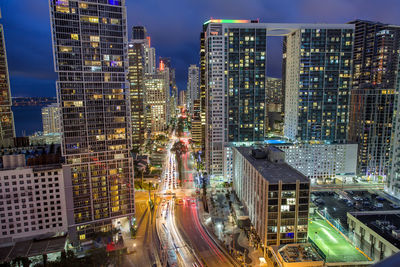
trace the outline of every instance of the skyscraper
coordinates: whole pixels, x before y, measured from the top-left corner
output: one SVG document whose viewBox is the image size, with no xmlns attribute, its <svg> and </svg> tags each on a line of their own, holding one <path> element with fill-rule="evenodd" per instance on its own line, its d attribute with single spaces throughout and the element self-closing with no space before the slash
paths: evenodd
<svg viewBox="0 0 400 267">
<path fill-rule="evenodd" d="M 128 48 L 128 54 L 129 64 L 128 79 L 130 86 L 131 121 L 132 129 L 132 145 L 135 150 L 139 150 L 139 149 L 144 142 L 145 138 L 144 138 L 146 126 L 145 119 L 145 87 L 144 83 L 145 69 L 146 62 L 145 61 L 145 54 L 147 39 L 134 39 L 130 41 Z"/>
<path fill-rule="evenodd" d="M 43 132 L 44 134 L 55 133 L 61 133 L 61 122 L 60 109 L 57 103 L 54 103 L 54 104 L 44 107 L 41 110 L 42 118 Z"/>
<path fill-rule="evenodd" d="M 133 26 L 132 29 L 132 40 L 143 40 L 147 38 L 147 31 L 145 27 L 143 26 Z"/>
<path fill-rule="evenodd" d="M 191 114 L 192 112 L 193 114 L 194 100 L 200 99 L 199 84 L 199 69 L 200 68 L 195 65 L 190 65 L 188 69 L 187 91 L 188 95 L 187 100 L 188 108 Z"/>
<path fill-rule="evenodd" d="M 201 129 L 201 141 L 200 145 L 202 150 L 204 151 L 206 142 L 205 140 L 206 136 L 206 81 L 206 67 L 205 46 L 205 31 L 203 30 L 200 35 L 200 79 L 199 83 L 200 97 L 200 107 Z"/>
<path fill-rule="evenodd" d="M 144 83 L 145 83 L 146 104 L 147 116 L 147 125 L 148 129 L 153 133 L 164 131 L 166 129 L 168 116 L 167 117 L 168 102 L 166 101 L 169 85 L 169 81 L 165 78 L 169 75 L 167 69 L 159 70 L 157 74 L 146 74 Z"/>
<path fill-rule="evenodd" d="M 392 132 L 392 123 L 399 66 L 400 32 L 400 26 L 394 26 L 376 22 L 357 20 L 350 23 L 355 25 L 355 33 L 353 63 L 353 83 L 351 93 L 349 127 L 349 140 L 358 143 L 358 174 L 371 176 L 376 179 L 380 176 L 385 176 L 388 172 L 390 153 L 390 147 Z"/>
<path fill-rule="evenodd" d="M 3 25 L 0 23 L 0 143 L 3 143 L 3 145 L 10 142 L 10 141 L 15 135 L 14 122 L 13 113 L 11 109 L 12 104 L 10 88 L 9 75 L 8 68 L 6 51 L 4 35 Z"/>
<path fill-rule="evenodd" d="M 347 132 L 350 90 L 351 86 L 353 34 L 354 25 L 332 25 L 326 24 L 305 26 L 295 30 L 286 37 L 286 49 L 285 94 L 285 104 L 284 135 L 293 140 L 322 140 L 334 142 L 346 142 Z"/>
<path fill-rule="evenodd" d="M 265 120 L 266 52 L 267 36 L 286 36 L 287 43 L 286 52 L 286 80 L 285 135 L 292 139 L 313 140 L 345 141 L 348 116 L 348 101 L 350 88 L 352 44 L 354 26 L 345 24 L 334 25 L 322 24 L 273 24 L 247 20 L 220 20 L 212 19 L 203 25 L 204 42 L 201 38 L 201 47 L 204 43 L 205 76 L 206 108 L 206 167 L 208 172 L 215 181 L 230 180 L 232 153 L 231 146 L 238 142 L 263 142 L 265 135 Z"/>
<path fill-rule="evenodd" d="M 183 107 L 186 106 L 186 98 L 187 100 L 186 93 L 187 93 L 186 90 L 181 90 L 179 93 L 179 106 Z"/>
<path fill-rule="evenodd" d="M 127 56 L 127 38 L 125 1 L 84 0 L 86 1 L 50 0 L 50 8 L 55 70 L 58 74 L 57 94 L 62 116 L 62 153 L 65 158 L 64 174 L 67 203 L 67 213 L 70 238 L 75 241 L 84 240 L 95 232 L 111 230 L 113 220 L 134 215 L 134 199 L 133 162 L 130 156 L 131 143 L 130 132 L 130 116 L 128 104 L 129 87 L 126 82 Z"/>
</svg>

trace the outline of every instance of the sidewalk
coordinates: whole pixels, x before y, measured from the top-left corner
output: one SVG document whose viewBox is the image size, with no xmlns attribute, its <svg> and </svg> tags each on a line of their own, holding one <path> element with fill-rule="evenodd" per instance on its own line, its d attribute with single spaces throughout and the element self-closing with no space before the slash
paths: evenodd
<svg viewBox="0 0 400 267">
<path fill-rule="evenodd" d="M 232 194 L 229 200 L 225 198 L 226 190 L 220 189 L 220 193 L 217 192 L 214 196 L 212 194 L 208 195 L 207 200 L 209 209 L 209 213 L 205 213 L 202 206 L 199 212 L 205 223 L 203 224 L 207 227 L 208 231 L 213 233 L 220 240 L 232 257 L 239 261 L 243 264 L 244 256 L 245 254 L 245 266 L 260 266 L 259 258 L 263 256 L 261 252 L 249 246 L 249 241 L 245 234 L 244 230 L 240 229 L 232 219 L 229 206 L 226 202 L 232 201 Z M 215 223 L 222 225 L 222 230 L 218 231 L 218 228 Z M 212 204 L 212 198 L 214 198 L 216 203 Z M 198 202 L 202 205 L 204 202 Z"/>
</svg>

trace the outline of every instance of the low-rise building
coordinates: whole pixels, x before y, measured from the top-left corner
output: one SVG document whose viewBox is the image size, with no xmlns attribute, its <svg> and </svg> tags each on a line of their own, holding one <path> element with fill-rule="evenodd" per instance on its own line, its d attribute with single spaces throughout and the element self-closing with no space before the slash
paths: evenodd
<svg viewBox="0 0 400 267">
<path fill-rule="evenodd" d="M 279 138 L 275 138 L 259 142 L 233 142 L 226 146 L 224 151 L 225 155 L 225 177 L 230 181 L 233 175 L 232 156 L 232 147 L 249 146 L 260 147 L 273 145 L 285 152 L 285 159 L 288 164 L 309 178 L 312 184 L 331 182 L 336 178 L 340 178 L 344 182 L 351 179 L 356 176 L 357 162 L 357 144 L 351 143 L 338 144 L 321 141 L 299 142 L 291 142 L 285 139 Z"/>
<path fill-rule="evenodd" d="M 367 211 L 365 212 L 351 212 L 347 213 L 347 217 L 349 228 L 349 232 L 355 244 L 371 258 L 376 261 L 380 261 L 397 253 L 400 251 L 400 211 Z"/>
<path fill-rule="evenodd" d="M 287 267 L 324 267 L 324 261 L 314 249 L 311 244 L 307 243 L 301 244 L 288 244 L 282 247 L 276 246 L 272 246 L 268 247 L 268 258 L 273 262 L 274 266 Z"/>
<path fill-rule="evenodd" d="M 19 154 L 15 155 L 6 155 L 2 156 L 2 167 L 0 171 L 0 246 L 6 246 L 11 245 L 18 241 L 65 235 L 68 230 L 65 199 L 63 173 L 61 164 L 45 164 L 29 166 L 26 165 L 26 159 L 24 154 Z"/>
<path fill-rule="evenodd" d="M 250 220 L 262 243 L 265 250 L 267 246 L 294 243 L 303 243 L 307 241 L 308 218 L 310 188 L 310 180 L 304 175 L 285 163 L 285 156 L 284 152 L 274 147 L 269 147 L 265 149 L 254 149 L 250 147 L 235 147 L 233 150 L 233 187 L 239 199 L 244 205 L 247 208 Z"/>
<path fill-rule="evenodd" d="M 274 145 L 285 152 L 286 162 L 291 166 L 302 173 L 310 179 L 312 183 L 321 183 L 330 182 L 337 177 L 341 177 L 344 181 L 348 177 L 352 177 L 356 176 L 357 162 L 357 144 L 353 143 L 332 143 L 321 141 L 312 141 L 308 142 L 299 142 Z"/>
</svg>

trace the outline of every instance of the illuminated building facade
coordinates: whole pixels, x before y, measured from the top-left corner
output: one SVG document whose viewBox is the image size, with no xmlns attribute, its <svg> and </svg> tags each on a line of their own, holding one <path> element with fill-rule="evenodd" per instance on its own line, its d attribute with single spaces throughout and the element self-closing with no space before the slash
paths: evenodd
<svg viewBox="0 0 400 267">
<path fill-rule="evenodd" d="M 199 85 L 199 69 L 200 68 L 195 65 L 190 65 L 188 69 L 187 93 L 187 107 L 191 114 L 193 114 L 194 102 L 196 100 L 200 98 Z"/>
<path fill-rule="evenodd" d="M 197 99 L 193 101 L 193 113 L 191 123 L 192 141 L 199 147 L 200 147 L 202 138 L 201 119 L 200 114 L 201 114 L 201 110 L 200 99 Z"/>
<path fill-rule="evenodd" d="M 179 106 L 184 107 L 186 107 L 186 97 L 187 99 L 186 94 L 186 90 L 181 90 L 179 93 Z"/>
<path fill-rule="evenodd" d="M 129 43 L 128 48 L 129 69 L 128 74 L 128 79 L 130 86 L 130 104 L 132 132 L 132 144 L 133 148 L 139 149 L 144 142 L 145 138 L 144 138 L 146 126 L 145 119 L 145 105 L 144 101 L 145 93 L 144 79 L 145 73 L 145 52 L 147 40 L 145 39 L 134 39 Z"/>
<path fill-rule="evenodd" d="M 206 22 L 203 27 L 204 42 L 206 109 L 206 170 L 217 182 L 226 180 L 228 170 L 227 166 L 231 166 L 232 152 L 230 142 L 258 142 L 264 140 L 266 131 L 265 127 L 266 105 L 266 84 L 267 36 L 285 36 L 287 41 L 286 54 L 286 84 L 285 135 L 293 139 L 345 141 L 348 115 L 348 101 L 350 88 L 352 44 L 354 26 L 346 24 L 288 24 L 260 23 L 248 20 L 212 20 Z M 308 99 L 309 95 L 314 97 Z"/>
<path fill-rule="evenodd" d="M 355 25 L 355 33 L 353 63 L 353 81 L 351 93 L 349 127 L 348 140 L 358 143 L 358 174 L 370 176 L 375 180 L 380 176 L 387 176 L 389 165 L 391 139 L 392 135 L 392 123 L 396 91 L 398 88 L 397 84 L 399 65 L 400 33 L 400 27 L 376 22 L 358 20 L 349 23 Z"/>
<path fill-rule="evenodd" d="M 200 35 L 200 67 L 199 71 L 200 79 L 199 83 L 200 97 L 200 105 L 201 111 L 200 115 L 201 119 L 201 147 L 202 151 L 204 151 L 206 142 L 205 140 L 206 136 L 206 77 L 206 68 L 205 47 L 205 32 L 203 31 Z"/>
<path fill-rule="evenodd" d="M 291 243 L 302 243 L 307 242 L 308 220 L 310 189 L 310 182 L 308 178 L 285 163 L 285 156 L 284 152 L 274 147 L 270 147 L 264 150 L 256 149 L 249 147 L 234 147 L 233 152 L 234 169 L 233 188 L 240 201 L 247 207 L 249 218 L 261 241 L 264 247 L 275 245 L 281 245 Z"/>
<path fill-rule="evenodd" d="M 321 140 L 335 142 L 345 142 L 347 138 L 347 133 L 351 80 L 354 25 L 315 24 L 301 26 L 286 36 L 285 75 L 285 100 L 284 135 L 292 140 Z"/>
<path fill-rule="evenodd" d="M 267 77 L 265 89 L 266 90 L 265 94 L 266 98 L 266 103 L 269 104 L 278 104 L 283 105 L 284 101 L 283 102 L 283 98 L 282 79 Z"/>
<path fill-rule="evenodd" d="M 61 133 L 61 122 L 60 109 L 57 103 L 54 103 L 54 104 L 44 107 L 41 109 L 42 119 L 43 130 L 43 134 L 56 133 Z"/>
<path fill-rule="evenodd" d="M 75 242 L 82 241 L 92 236 L 95 232 L 112 230 L 112 221 L 124 217 L 131 218 L 134 214 L 133 160 L 130 156 L 131 147 L 129 101 L 129 88 L 126 82 L 127 54 L 126 10 L 124 1 L 89 0 L 85 1 L 63 0 L 50 0 L 50 8 L 55 70 L 58 74 L 57 91 L 58 102 L 61 108 L 63 137 L 62 142 L 62 153 L 65 158 L 64 173 L 67 214 L 70 238 Z"/>
<path fill-rule="evenodd" d="M 4 143 L 4 141 L 14 138 L 15 136 L 14 122 L 13 113 L 11 109 L 12 103 L 11 97 L 9 75 L 8 68 L 6 51 L 4 35 L 3 25 L 0 24 L 0 90 L 1 94 L 0 99 L 0 143 Z"/>
<path fill-rule="evenodd" d="M 148 129 L 153 133 L 160 132 L 166 130 L 168 117 L 167 114 L 168 105 L 168 101 L 166 101 L 169 87 L 169 83 L 168 78 L 169 76 L 167 67 L 162 70 L 159 70 L 157 74 L 145 74 L 145 92 L 147 116 L 147 125 Z"/>
</svg>

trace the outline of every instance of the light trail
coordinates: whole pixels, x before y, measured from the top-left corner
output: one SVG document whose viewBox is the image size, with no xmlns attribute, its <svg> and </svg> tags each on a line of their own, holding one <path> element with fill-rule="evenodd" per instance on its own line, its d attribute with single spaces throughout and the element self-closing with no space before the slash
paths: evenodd
<svg viewBox="0 0 400 267">
<path fill-rule="evenodd" d="M 204 239 L 213 251 L 223 263 L 225 260 L 218 248 L 214 245 L 213 241 L 211 241 L 209 237 L 205 232 L 199 222 L 199 219 L 196 206 L 191 206 L 191 211 L 194 218 L 194 221 L 197 228 L 200 233 Z"/>
</svg>

